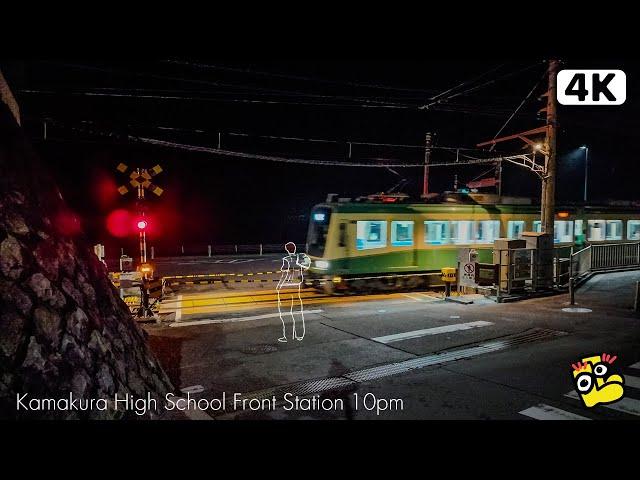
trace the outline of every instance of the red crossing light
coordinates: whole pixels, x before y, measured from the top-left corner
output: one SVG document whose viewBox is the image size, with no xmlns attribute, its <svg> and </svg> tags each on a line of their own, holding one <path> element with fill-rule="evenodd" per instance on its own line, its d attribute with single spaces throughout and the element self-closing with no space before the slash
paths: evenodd
<svg viewBox="0 0 640 480">
<path fill-rule="evenodd" d="M 140 220 L 137 222 L 137 226 L 139 230 L 145 230 L 147 226 L 148 225 L 146 220 Z"/>
</svg>

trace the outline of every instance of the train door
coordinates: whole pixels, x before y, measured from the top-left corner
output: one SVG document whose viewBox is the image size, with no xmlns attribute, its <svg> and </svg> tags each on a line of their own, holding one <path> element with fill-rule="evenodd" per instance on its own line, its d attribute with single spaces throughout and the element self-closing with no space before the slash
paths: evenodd
<svg viewBox="0 0 640 480">
<path fill-rule="evenodd" d="M 349 271 L 351 267 L 351 257 L 353 254 L 353 247 L 355 246 L 356 236 L 356 221 L 352 221 L 344 220 L 339 225 L 339 244 L 344 247 L 345 256 L 344 261 L 344 267 L 346 271 Z"/>
</svg>

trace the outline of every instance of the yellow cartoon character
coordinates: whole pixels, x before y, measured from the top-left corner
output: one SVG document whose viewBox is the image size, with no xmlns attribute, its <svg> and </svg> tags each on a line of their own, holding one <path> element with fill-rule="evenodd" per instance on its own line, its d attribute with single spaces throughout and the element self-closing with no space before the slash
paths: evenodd
<svg viewBox="0 0 640 480">
<path fill-rule="evenodd" d="M 609 374 L 610 366 L 616 360 L 617 356 L 612 356 L 604 353 L 601 355 L 593 356 L 581 359 L 583 361 L 572 364 L 575 383 L 577 391 L 586 407 L 592 407 L 599 404 L 609 404 L 617 401 L 623 397 L 624 393 L 624 380 L 622 376 L 615 374 Z"/>
</svg>

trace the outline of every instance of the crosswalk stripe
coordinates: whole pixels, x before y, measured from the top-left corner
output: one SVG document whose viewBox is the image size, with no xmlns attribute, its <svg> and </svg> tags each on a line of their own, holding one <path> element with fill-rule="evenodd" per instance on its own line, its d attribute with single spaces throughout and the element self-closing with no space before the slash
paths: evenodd
<svg viewBox="0 0 640 480">
<path fill-rule="evenodd" d="M 518 413 L 520 414 L 538 420 L 589 420 L 591 419 L 544 404 L 539 404 L 536 406 L 530 407 Z"/>
<path fill-rule="evenodd" d="M 448 325 L 418 330 L 372 338 L 372 340 L 385 344 L 409 339 L 418 338 L 424 336 L 445 333 L 462 330 L 466 330 L 479 327 L 493 325 L 493 323 L 484 321 L 477 321 L 465 323 Z"/>
<path fill-rule="evenodd" d="M 640 377 L 637 377 L 629 375 L 624 375 L 624 383 L 625 387 L 630 387 L 640 389 Z"/>
<path fill-rule="evenodd" d="M 638 416 L 640 416 L 640 400 L 632 399 L 634 398 L 623 398 L 618 401 L 614 403 L 602 406 L 613 410 Z M 579 396 L 574 390 L 564 395 L 570 398 L 579 400 Z"/>
<path fill-rule="evenodd" d="M 629 366 L 629 368 L 640 369 L 640 362 L 638 362 L 634 364 Z"/>
</svg>

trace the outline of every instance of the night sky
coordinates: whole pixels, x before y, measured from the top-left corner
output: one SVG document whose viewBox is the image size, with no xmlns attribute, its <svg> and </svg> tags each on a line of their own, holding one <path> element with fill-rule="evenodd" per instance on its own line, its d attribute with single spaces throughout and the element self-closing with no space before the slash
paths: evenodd
<svg viewBox="0 0 640 480">
<path fill-rule="evenodd" d="M 499 59 L 387 61 L 239 61 L 178 57 L 139 61 L 90 61 L 81 59 L 0 62 L 22 108 L 23 126 L 44 161 L 50 166 L 67 201 L 80 217 L 89 241 L 106 243 L 108 256 L 116 255 L 120 246 L 135 254 L 135 242 L 112 237 L 106 229 L 106 217 L 113 209 L 133 207 L 133 194 L 122 197 L 114 190 L 127 178 L 114 169 L 118 163 L 149 168 L 158 163 L 165 169 L 154 182 L 166 190 L 163 197 L 150 199 L 151 221 L 150 241 L 159 253 L 174 254 L 183 243 L 188 252 L 208 243 L 270 243 L 305 240 L 309 209 L 332 192 L 351 197 L 387 190 L 405 177 L 404 193 L 419 195 L 422 184 L 422 169 L 357 168 L 336 166 L 312 166 L 219 156 L 145 144 L 126 137 L 142 137 L 216 148 L 220 131 L 223 149 L 312 160 L 347 160 L 347 141 L 423 145 L 425 132 L 435 132 L 435 145 L 472 148 L 479 142 L 491 139 L 542 76 L 546 67 L 543 57 L 504 61 Z M 558 201 L 582 200 L 584 159 L 580 144 L 590 145 L 590 199 L 637 199 L 640 162 L 637 157 L 639 62 L 622 60 L 584 60 L 565 58 L 563 68 L 617 68 L 627 73 L 627 102 L 619 107 L 560 107 Z M 419 148 L 352 146 L 352 161 L 376 163 L 383 159 L 412 163 L 422 162 L 425 153 Z M 543 118 L 536 113 L 545 104 L 537 97 L 546 90 L 546 78 L 503 132 L 502 136 L 544 125 Z M 538 196 L 539 182 L 533 174 L 514 166 L 505 166 L 503 194 Z M 463 183 L 488 170 L 489 165 L 431 169 L 431 191 L 451 190 L 455 173 Z M 468 81 L 452 93 L 470 91 L 421 110 L 430 98 Z M 446 150 L 434 150 L 432 162 L 451 160 L 455 157 Z M 268 136 L 334 140 L 330 143 L 264 138 Z M 501 151 L 522 152 L 522 144 L 515 142 L 498 146 Z M 43 138 L 46 119 L 47 139 Z"/>
</svg>

